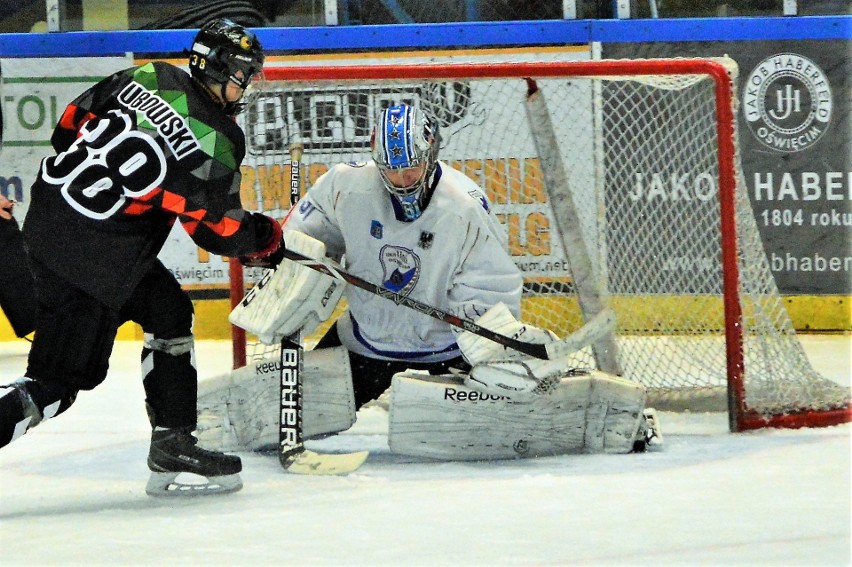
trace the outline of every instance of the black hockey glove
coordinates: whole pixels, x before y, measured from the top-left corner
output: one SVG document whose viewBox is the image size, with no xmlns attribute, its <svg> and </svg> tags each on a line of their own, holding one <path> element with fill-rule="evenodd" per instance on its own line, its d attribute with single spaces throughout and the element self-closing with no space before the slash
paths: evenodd
<svg viewBox="0 0 852 567">
<path fill-rule="evenodd" d="M 269 221 L 265 225 L 266 230 L 261 229 L 262 235 L 259 235 L 258 241 L 263 243 L 259 251 L 243 256 L 239 257 L 240 262 L 247 267 L 273 268 L 279 265 L 283 259 L 285 249 L 281 225 L 276 220 L 264 215 L 258 215 Z"/>
</svg>

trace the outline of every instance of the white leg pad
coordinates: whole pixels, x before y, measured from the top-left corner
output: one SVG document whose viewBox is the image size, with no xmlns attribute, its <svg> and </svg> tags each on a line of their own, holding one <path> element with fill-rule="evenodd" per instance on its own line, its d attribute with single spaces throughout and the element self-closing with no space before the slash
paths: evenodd
<svg viewBox="0 0 852 567">
<path fill-rule="evenodd" d="M 248 451 L 272 449 L 278 446 L 279 424 L 279 360 L 271 359 L 250 364 L 229 374 L 199 382 L 197 410 L 198 416 L 197 437 L 205 447 L 222 451 Z M 303 430 L 305 439 L 337 433 L 346 430 L 354 424 L 356 416 L 350 364 L 345 347 L 305 351 L 303 365 Z"/>
<path fill-rule="evenodd" d="M 643 385 L 620 377 L 600 372 L 593 372 L 591 376 L 589 403 L 586 421 L 585 450 L 590 453 L 631 453 L 642 422 L 646 399 L 646 391 Z"/>
<path fill-rule="evenodd" d="M 462 377 L 400 373 L 393 378 L 389 419 L 389 446 L 394 453 L 445 460 L 482 460 L 597 452 L 626 453 L 632 450 L 644 407 L 645 391 L 641 385 L 592 370 L 567 376 L 549 393 L 520 400 L 481 393 L 464 386 Z"/>
</svg>

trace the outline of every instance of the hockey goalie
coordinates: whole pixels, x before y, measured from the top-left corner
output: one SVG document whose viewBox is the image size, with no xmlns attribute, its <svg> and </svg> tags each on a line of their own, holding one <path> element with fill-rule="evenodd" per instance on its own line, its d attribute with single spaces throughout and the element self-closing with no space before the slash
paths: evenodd
<svg viewBox="0 0 852 567">
<path fill-rule="evenodd" d="M 594 370 L 573 368 L 567 356 L 548 360 L 532 358 L 469 331 L 457 333 L 457 344 L 464 358 L 460 368 L 423 366 L 387 363 L 395 371 L 390 384 L 388 440 L 391 451 L 405 455 L 445 460 L 481 460 L 583 453 L 628 453 L 662 445 L 656 412 L 645 407 L 645 388 L 640 384 Z M 199 383 L 198 436 L 207 446 L 231 451 L 273 450 L 279 441 L 279 363 L 275 358 L 254 362 L 228 375 Z M 231 321 L 271 345 L 297 332 L 308 334 L 331 316 L 343 292 L 343 281 L 286 258 L 231 314 Z M 345 345 L 327 346 L 324 338 L 315 349 L 305 352 L 303 371 L 303 435 L 305 439 L 324 437 L 351 428 L 364 399 L 356 400 L 352 381 L 375 381 L 368 368 Z M 551 332 L 519 322 L 506 305 L 498 303 L 475 320 L 476 324 L 500 334 L 539 344 L 558 340 Z M 324 243 L 293 230 L 285 232 L 286 249 L 327 262 Z M 388 302 L 391 309 L 404 310 L 403 306 Z"/>
</svg>

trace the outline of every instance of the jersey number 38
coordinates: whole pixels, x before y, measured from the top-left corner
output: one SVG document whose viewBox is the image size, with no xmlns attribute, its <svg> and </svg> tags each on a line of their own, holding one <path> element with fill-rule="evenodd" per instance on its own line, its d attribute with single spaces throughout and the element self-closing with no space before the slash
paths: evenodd
<svg viewBox="0 0 852 567">
<path fill-rule="evenodd" d="M 66 151 L 44 161 L 42 168 L 42 177 L 45 181 L 60 187 L 61 194 L 74 209 L 87 217 L 98 220 L 109 218 L 122 208 L 128 197 L 135 198 L 141 197 L 156 189 L 164 179 L 167 167 L 165 155 L 154 139 L 142 132 L 132 129 L 132 119 L 126 114 L 117 110 L 112 110 L 103 116 L 86 122 L 80 129 L 80 136 Z"/>
</svg>

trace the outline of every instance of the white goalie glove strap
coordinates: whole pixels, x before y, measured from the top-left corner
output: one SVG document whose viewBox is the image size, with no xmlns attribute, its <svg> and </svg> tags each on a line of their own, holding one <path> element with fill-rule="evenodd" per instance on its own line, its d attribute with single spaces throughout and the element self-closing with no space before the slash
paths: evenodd
<svg viewBox="0 0 852 567">
<path fill-rule="evenodd" d="M 345 286 L 341 281 L 285 258 L 276 270 L 268 272 L 260 282 L 246 294 L 243 300 L 231 313 L 229 319 L 231 323 L 257 335 L 264 343 L 273 344 L 297 331 L 307 334 L 330 317 L 341 297 Z M 325 254 L 325 244 L 301 232 L 289 231 L 284 235 L 285 247 L 310 258 L 323 258 Z"/>
<path fill-rule="evenodd" d="M 498 303 L 475 321 L 477 325 L 524 342 L 539 344 L 547 344 L 557 338 L 551 331 L 523 323 L 517 320 L 504 303 Z M 457 342 L 466 360 L 473 366 L 485 361 L 515 359 L 524 356 L 522 353 L 470 332 L 466 331 L 458 335 Z"/>
</svg>

